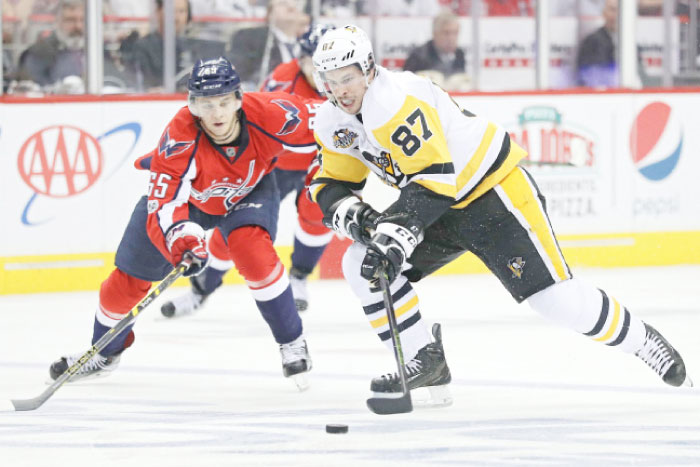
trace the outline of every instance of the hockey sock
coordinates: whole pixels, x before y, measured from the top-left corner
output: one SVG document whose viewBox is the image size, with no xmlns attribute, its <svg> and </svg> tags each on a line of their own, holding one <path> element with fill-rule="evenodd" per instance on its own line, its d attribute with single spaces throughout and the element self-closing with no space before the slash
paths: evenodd
<svg viewBox="0 0 700 467">
<path fill-rule="evenodd" d="M 404 358 L 408 360 L 414 357 L 421 348 L 432 342 L 430 333 L 420 314 L 418 297 L 411 284 L 404 276 L 400 275 L 390 286 L 397 323 L 399 329 Z M 356 296 L 360 299 L 364 313 L 380 339 L 390 350 L 393 346 L 382 291 L 370 289 L 370 283 L 360 276 L 360 266 L 365 254 L 366 247 L 358 243 L 353 243 L 343 256 L 343 273 Z"/>
<path fill-rule="evenodd" d="M 150 282 L 138 279 L 115 268 L 105 281 L 101 284 L 98 309 L 96 310 L 93 330 L 92 345 L 118 323 L 148 292 L 151 286 Z M 100 352 L 104 356 L 109 356 L 121 352 L 132 344 L 135 337 L 132 329 L 133 325 L 126 328 Z"/>
<path fill-rule="evenodd" d="M 328 242 L 323 243 L 321 246 L 311 246 L 304 243 L 297 237 L 294 238 L 294 248 L 291 257 L 293 267 L 307 275 L 311 273 L 320 259 Z"/>
<path fill-rule="evenodd" d="M 276 341 L 281 344 L 291 342 L 300 336 L 302 332 L 302 323 L 295 305 L 288 278 L 283 265 L 274 249 L 272 241 L 267 231 L 257 226 L 245 226 L 234 230 L 229 234 L 228 241 L 230 248 L 231 257 L 238 271 L 244 278 L 263 317 L 269 326 Z"/>
<path fill-rule="evenodd" d="M 633 315 L 613 297 L 609 296 L 606 292 L 598 289 L 576 278 L 557 283 L 528 298 L 528 302 L 532 308 L 558 324 L 585 335 L 598 342 L 611 346 L 617 346 L 624 352 L 633 353 L 642 348 L 645 338 L 645 329 L 643 321 Z"/>
<path fill-rule="evenodd" d="M 191 277 L 191 283 L 196 292 L 202 295 L 206 296 L 214 292 L 223 282 L 223 277 L 228 271 L 228 269 L 224 270 L 220 270 L 210 265 L 198 275 Z"/>
</svg>

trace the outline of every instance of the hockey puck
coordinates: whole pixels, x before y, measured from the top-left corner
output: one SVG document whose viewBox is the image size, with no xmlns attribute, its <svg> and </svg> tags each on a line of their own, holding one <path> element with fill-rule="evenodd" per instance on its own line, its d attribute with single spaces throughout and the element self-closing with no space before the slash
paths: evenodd
<svg viewBox="0 0 700 467">
<path fill-rule="evenodd" d="M 326 432 L 329 433 L 335 434 L 342 433 L 347 433 L 349 429 L 348 425 L 342 424 L 327 424 L 326 427 Z"/>
</svg>

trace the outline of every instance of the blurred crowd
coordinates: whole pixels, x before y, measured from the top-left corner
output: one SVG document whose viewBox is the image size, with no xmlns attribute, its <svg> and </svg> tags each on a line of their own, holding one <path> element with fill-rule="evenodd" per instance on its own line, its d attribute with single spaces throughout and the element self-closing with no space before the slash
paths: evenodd
<svg viewBox="0 0 700 467">
<path fill-rule="evenodd" d="M 175 23 L 175 82 L 180 90 L 193 63 L 200 57 L 225 56 L 235 64 L 247 89 L 255 89 L 278 64 L 292 60 L 300 53 L 297 38 L 308 29 L 313 15 L 338 23 L 369 15 L 429 17 L 432 21 L 431 39 L 409 51 L 400 67 L 427 75 L 449 90 L 466 90 L 470 88 L 465 44 L 458 45 L 460 25 L 458 17 L 472 15 L 471 0 L 173 0 Z M 86 0 L 2 0 L 3 91 L 10 94 L 40 95 L 48 93 L 77 94 L 85 92 L 86 52 Z M 102 92 L 163 92 L 163 0 L 102 0 L 104 36 L 104 84 Z M 569 15 L 601 19 L 602 26 L 589 37 L 582 37 L 576 60 L 578 86 L 616 86 L 616 50 L 617 0 L 559 0 L 550 2 L 550 15 L 561 16 Z M 485 16 L 531 16 L 535 14 L 536 0 L 481 0 L 475 13 Z M 663 0 L 637 0 L 639 14 L 661 15 Z M 688 14 L 688 1 L 674 0 L 674 14 Z"/>
</svg>

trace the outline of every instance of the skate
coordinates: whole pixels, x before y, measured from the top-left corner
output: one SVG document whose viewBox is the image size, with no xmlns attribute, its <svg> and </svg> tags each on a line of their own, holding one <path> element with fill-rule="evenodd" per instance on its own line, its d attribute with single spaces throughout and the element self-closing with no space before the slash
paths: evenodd
<svg viewBox="0 0 700 467">
<path fill-rule="evenodd" d="M 209 295 L 204 292 L 196 280 L 197 276 L 190 278 L 191 286 L 187 292 L 162 305 L 161 310 L 162 315 L 168 318 L 176 318 L 186 316 L 193 314 L 202 307 Z"/>
<path fill-rule="evenodd" d="M 687 375 L 684 362 L 680 355 L 660 333 L 651 326 L 645 323 L 646 334 L 644 346 L 635 355 L 643 361 L 662 378 L 664 382 L 672 386 L 677 387 L 683 386 L 692 387 L 693 383 Z"/>
<path fill-rule="evenodd" d="M 451 381 L 451 375 L 446 362 L 442 341 L 440 324 L 435 323 L 431 330 L 436 341 L 425 346 L 419 350 L 415 357 L 405 364 L 406 383 L 410 391 L 426 387 L 430 395 L 429 398 L 415 398 L 414 402 L 417 407 L 434 407 L 449 406 L 453 401 L 447 386 Z M 401 380 L 397 372 L 376 377 L 372 380 L 370 389 L 374 392 L 376 397 L 390 397 L 390 393 L 402 393 Z"/>
<path fill-rule="evenodd" d="M 290 283 L 295 303 L 297 310 L 301 312 L 307 310 L 308 306 L 307 275 L 293 266 L 290 270 Z"/>
<path fill-rule="evenodd" d="M 307 376 L 312 367 L 312 362 L 308 352 L 307 344 L 302 335 L 292 342 L 284 344 L 280 344 L 280 351 L 282 358 L 283 375 L 288 378 L 291 377 L 300 391 L 308 390 L 309 384 Z"/>
<path fill-rule="evenodd" d="M 120 354 L 107 357 L 97 354 L 89 360 L 74 374 L 69 378 L 68 382 L 72 382 L 100 377 L 107 376 L 118 367 L 120 359 Z M 85 354 L 81 353 L 62 357 L 58 360 L 52 363 L 49 370 L 51 382 L 55 381 L 59 377 L 78 360 Z"/>
</svg>

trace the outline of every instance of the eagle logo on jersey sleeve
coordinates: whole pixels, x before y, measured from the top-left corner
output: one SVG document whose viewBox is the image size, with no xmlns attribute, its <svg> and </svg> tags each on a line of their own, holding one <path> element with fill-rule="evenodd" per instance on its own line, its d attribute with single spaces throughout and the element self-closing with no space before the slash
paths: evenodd
<svg viewBox="0 0 700 467">
<path fill-rule="evenodd" d="M 169 135 L 169 129 L 166 129 L 159 143 L 159 154 L 162 154 L 166 158 L 183 153 L 185 151 L 193 145 L 195 141 L 185 141 L 179 142 L 170 138 Z"/>
<path fill-rule="evenodd" d="M 286 120 L 279 132 L 275 133 L 280 136 L 283 136 L 294 132 L 302 121 L 299 115 L 300 111 L 296 106 L 287 100 L 279 99 L 274 99 L 270 101 L 274 103 L 286 111 L 285 116 Z"/>
</svg>

